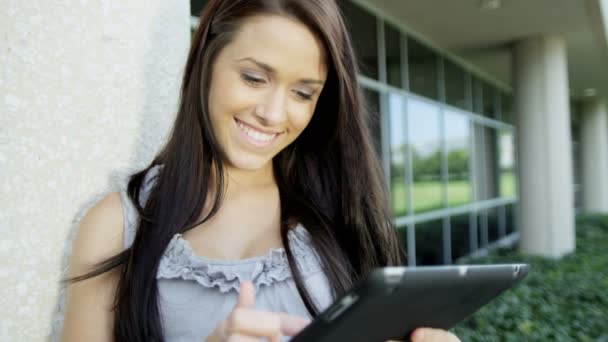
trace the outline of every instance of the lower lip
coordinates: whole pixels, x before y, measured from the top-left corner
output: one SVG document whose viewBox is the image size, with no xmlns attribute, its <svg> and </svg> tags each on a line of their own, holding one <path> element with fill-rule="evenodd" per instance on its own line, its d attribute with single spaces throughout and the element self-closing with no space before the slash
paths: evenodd
<svg viewBox="0 0 608 342">
<path fill-rule="evenodd" d="M 247 143 L 256 147 L 267 147 L 273 144 L 282 133 L 279 133 L 275 135 L 272 139 L 267 141 L 263 141 L 257 140 L 249 136 L 239 125 L 238 119 L 235 118 L 235 126 L 239 133 L 239 136 Z M 241 123 L 242 124 L 246 126 L 245 124 Z"/>
</svg>

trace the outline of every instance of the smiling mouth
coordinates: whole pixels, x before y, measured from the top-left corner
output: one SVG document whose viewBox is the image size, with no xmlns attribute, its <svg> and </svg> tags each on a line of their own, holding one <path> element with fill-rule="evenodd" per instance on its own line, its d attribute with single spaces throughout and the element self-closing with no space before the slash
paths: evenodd
<svg viewBox="0 0 608 342">
<path fill-rule="evenodd" d="M 261 132 L 241 121 L 235 118 L 235 121 L 241 132 L 249 138 L 249 140 L 253 142 L 257 145 L 268 145 L 273 142 L 276 138 L 278 136 L 283 133 L 274 133 L 270 134 Z"/>
</svg>

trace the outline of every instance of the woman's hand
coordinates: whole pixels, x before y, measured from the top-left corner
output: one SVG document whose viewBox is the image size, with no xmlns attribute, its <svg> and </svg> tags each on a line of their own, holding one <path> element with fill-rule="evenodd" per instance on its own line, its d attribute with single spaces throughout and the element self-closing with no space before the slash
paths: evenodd
<svg viewBox="0 0 608 342">
<path fill-rule="evenodd" d="M 418 328 L 411 334 L 410 339 L 413 342 L 460 342 L 460 339 L 451 333 L 447 331 L 439 329 L 427 328 Z M 395 341 L 386 341 L 389 342 L 397 342 Z"/>
<path fill-rule="evenodd" d="M 252 283 L 248 281 L 242 282 L 237 303 L 227 319 L 218 324 L 212 334 L 207 337 L 206 342 L 220 342 L 257 341 L 261 338 L 266 338 L 271 342 L 280 342 L 283 335 L 293 336 L 305 327 L 310 321 L 304 318 L 291 315 L 284 313 L 278 313 L 255 310 L 255 291 Z"/>
</svg>

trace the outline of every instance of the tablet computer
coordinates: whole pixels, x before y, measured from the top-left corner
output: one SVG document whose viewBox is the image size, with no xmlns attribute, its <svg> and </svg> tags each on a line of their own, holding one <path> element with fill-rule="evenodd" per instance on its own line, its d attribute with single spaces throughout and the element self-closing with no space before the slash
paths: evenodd
<svg viewBox="0 0 608 342">
<path fill-rule="evenodd" d="M 291 339 L 292 342 L 324 342 L 328 341 L 371 342 L 383 342 L 389 339 L 407 341 L 414 328 L 425 327 L 448 329 L 469 316 L 481 307 L 515 284 L 528 273 L 528 264 L 502 264 L 500 265 L 474 265 L 415 267 L 389 267 L 376 269 L 363 280 L 355 284 L 352 289 L 339 298 L 298 334 Z"/>
</svg>

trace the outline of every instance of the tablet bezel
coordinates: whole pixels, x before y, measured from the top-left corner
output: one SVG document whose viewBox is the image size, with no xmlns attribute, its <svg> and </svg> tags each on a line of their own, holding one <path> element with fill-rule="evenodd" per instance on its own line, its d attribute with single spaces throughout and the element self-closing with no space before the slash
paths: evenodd
<svg viewBox="0 0 608 342">
<path fill-rule="evenodd" d="M 407 340 L 412 330 L 420 326 L 447 329 L 468 317 L 484 305 L 521 280 L 528 272 L 529 264 L 495 264 L 493 265 L 465 265 L 410 267 L 388 267 L 376 269 L 326 309 L 308 326 L 290 340 L 294 342 L 313 341 L 317 342 L 332 341 L 385 341 L 390 339 Z"/>
</svg>

